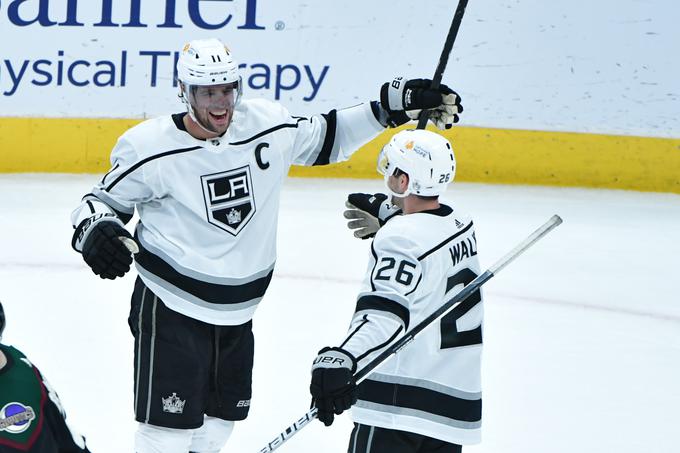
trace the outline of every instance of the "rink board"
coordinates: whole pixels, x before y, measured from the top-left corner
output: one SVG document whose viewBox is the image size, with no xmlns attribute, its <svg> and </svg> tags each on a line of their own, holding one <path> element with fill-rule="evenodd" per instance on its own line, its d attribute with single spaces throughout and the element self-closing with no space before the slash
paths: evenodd
<svg viewBox="0 0 680 453">
<path fill-rule="evenodd" d="M 456 178 L 460 181 L 495 183 L 592 187 L 680 193 L 680 139 L 501 129 L 466 127 L 458 127 L 442 133 L 453 142 L 459 168 Z M 0 173 L 38 172 L 79 173 L 105 173 L 109 166 L 109 153 L 118 136 L 140 121 L 128 119 L 13 118 L 0 118 L 0 148 L 2 152 Z M 330 166 L 309 168 L 296 167 L 291 170 L 291 176 L 308 177 L 334 177 L 376 178 L 375 159 L 380 148 L 395 131 L 387 131 L 361 149 L 347 162 Z"/>
</svg>

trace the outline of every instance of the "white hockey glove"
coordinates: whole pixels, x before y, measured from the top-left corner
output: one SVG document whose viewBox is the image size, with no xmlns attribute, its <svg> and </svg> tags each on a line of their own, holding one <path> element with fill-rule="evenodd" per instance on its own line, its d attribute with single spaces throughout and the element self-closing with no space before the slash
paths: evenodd
<svg viewBox="0 0 680 453">
<path fill-rule="evenodd" d="M 388 127 L 397 127 L 411 120 L 415 120 L 423 109 L 429 110 L 429 119 L 440 129 L 448 129 L 459 120 L 459 115 L 464 111 L 460 101 L 460 96 L 443 83 L 436 90 L 430 89 L 432 81 L 428 79 L 416 79 L 406 80 L 402 77 L 396 77 L 392 82 L 383 84 L 381 88 L 380 100 L 381 106 L 386 112 L 385 118 L 380 118 Z"/>
<path fill-rule="evenodd" d="M 401 209 L 390 203 L 387 195 L 380 193 L 373 194 L 359 193 L 348 194 L 348 198 L 345 204 L 347 208 L 343 214 L 346 219 L 350 220 L 347 224 L 348 228 L 353 231 L 354 236 L 361 239 L 368 239 L 374 237 L 379 228 L 385 224 L 388 220 L 397 215 L 401 214 Z"/>
</svg>

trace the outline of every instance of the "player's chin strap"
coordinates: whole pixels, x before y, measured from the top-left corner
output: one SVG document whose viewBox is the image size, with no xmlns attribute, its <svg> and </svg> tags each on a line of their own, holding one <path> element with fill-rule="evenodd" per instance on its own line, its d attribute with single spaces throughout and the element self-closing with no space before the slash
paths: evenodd
<svg viewBox="0 0 680 453">
<path fill-rule="evenodd" d="M 386 349 L 354 375 L 357 384 L 364 379 L 391 356 L 397 353 L 414 340 L 415 336 L 438 320 L 478 290 L 484 284 L 520 255 L 553 229 L 562 223 L 562 219 L 557 215 L 553 215 L 550 219 L 520 243 L 497 262 L 467 285 L 451 299 L 407 332 L 401 338 Z M 317 409 L 313 408 L 279 434 L 263 448 L 257 453 L 268 453 L 274 451 L 298 432 L 317 416 Z"/>
</svg>

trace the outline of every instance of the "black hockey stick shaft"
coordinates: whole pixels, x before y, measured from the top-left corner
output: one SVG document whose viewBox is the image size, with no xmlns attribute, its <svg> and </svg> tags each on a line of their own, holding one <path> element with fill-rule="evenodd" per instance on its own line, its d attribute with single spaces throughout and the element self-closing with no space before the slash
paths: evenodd
<svg viewBox="0 0 680 453">
<path fill-rule="evenodd" d="M 357 384 L 376 368 L 383 363 L 392 355 L 397 353 L 414 339 L 416 335 L 433 323 L 466 299 L 505 267 L 553 229 L 562 223 L 562 219 L 557 215 L 553 215 L 549 220 L 536 230 L 497 262 L 467 285 L 451 299 L 429 316 L 405 333 L 403 337 L 377 356 L 368 364 L 354 375 Z M 317 417 L 317 408 L 313 408 L 282 432 L 257 453 L 268 453 L 274 451 Z"/>
<path fill-rule="evenodd" d="M 441 83 L 442 78 L 448 62 L 449 57 L 458 33 L 468 2 L 468 0 L 459 0 L 442 52 L 434 75 L 432 80 L 431 89 L 438 89 Z M 429 112 L 428 110 L 423 110 L 419 116 L 417 127 L 417 129 L 425 129 L 428 120 Z"/>
</svg>

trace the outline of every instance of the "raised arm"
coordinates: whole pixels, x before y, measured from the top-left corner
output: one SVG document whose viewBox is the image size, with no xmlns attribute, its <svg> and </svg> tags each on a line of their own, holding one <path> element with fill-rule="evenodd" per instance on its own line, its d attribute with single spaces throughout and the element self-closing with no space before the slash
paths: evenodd
<svg viewBox="0 0 680 453">
<path fill-rule="evenodd" d="M 422 109 L 430 110 L 430 119 L 439 129 L 450 128 L 452 124 L 458 122 L 462 109 L 459 96 L 445 84 L 436 89 L 430 89 L 431 80 L 425 79 L 415 79 L 409 80 L 397 76 L 393 81 L 383 84 L 380 90 L 379 101 L 373 101 L 307 118 L 299 118 L 294 149 L 293 163 L 306 166 L 323 165 L 348 160 L 355 151 L 374 138 L 387 127 L 397 127 L 417 118 Z"/>
</svg>

